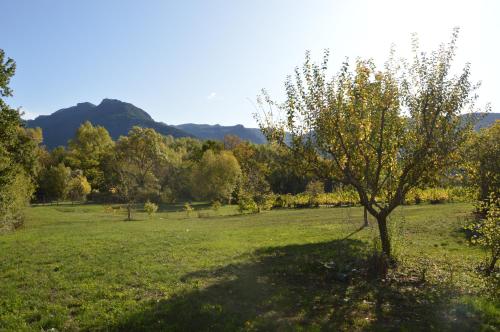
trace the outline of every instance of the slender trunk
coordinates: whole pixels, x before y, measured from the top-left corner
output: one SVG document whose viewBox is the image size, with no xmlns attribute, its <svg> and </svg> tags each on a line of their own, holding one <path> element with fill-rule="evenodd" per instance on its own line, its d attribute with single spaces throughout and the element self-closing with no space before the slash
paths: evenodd
<svg viewBox="0 0 500 332">
<path fill-rule="evenodd" d="M 130 221 L 131 221 L 131 204 L 129 203 L 127 203 L 127 213 L 128 215 L 127 220 Z"/>
<path fill-rule="evenodd" d="M 487 270 L 487 275 L 489 275 L 494 271 L 496 263 L 498 259 L 498 256 L 493 256 L 491 259 L 490 265 L 489 266 Z"/>
<path fill-rule="evenodd" d="M 366 207 L 364 207 L 364 227 L 368 227 L 369 226 L 368 219 L 368 212 Z"/>
<path fill-rule="evenodd" d="M 385 255 L 387 259 L 391 259 L 391 248 L 390 239 L 387 226 L 387 220 L 385 216 L 377 216 L 377 221 L 379 229 L 380 237 L 382 248 L 382 250 Z"/>
</svg>

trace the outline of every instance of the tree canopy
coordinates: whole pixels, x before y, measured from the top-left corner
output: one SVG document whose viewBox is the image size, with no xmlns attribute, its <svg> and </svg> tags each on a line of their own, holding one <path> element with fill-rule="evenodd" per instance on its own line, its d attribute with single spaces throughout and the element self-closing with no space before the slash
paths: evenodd
<svg viewBox="0 0 500 332">
<path fill-rule="evenodd" d="M 362 204 L 378 221 L 383 251 L 390 258 L 391 248 L 386 218 L 399 205 L 403 203 L 405 196 L 411 189 L 425 184 L 455 162 L 455 155 L 466 138 L 470 127 L 460 116 L 461 112 L 472 109 L 474 103 L 476 86 L 470 81 L 470 68 L 467 63 L 459 75 L 453 75 L 451 67 L 455 54 L 458 31 L 455 31 L 450 43 L 429 54 L 419 51 L 417 39 L 413 40 L 414 54 L 412 61 L 397 60 L 393 52 L 383 68 L 379 70 L 373 60 L 356 60 L 353 69 L 346 61 L 337 74 L 330 78 L 327 72 L 329 53 L 325 52 L 323 62 L 319 64 L 313 63 L 308 52 L 303 67 L 295 69 L 295 75 L 289 77 L 285 83 L 286 101 L 282 103 L 275 102 L 264 92 L 259 102 L 263 114 L 258 117 L 261 128 L 268 138 L 286 146 L 285 133 L 290 133 L 290 147 L 296 155 L 305 160 L 318 172 L 326 173 L 342 182 L 355 188 Z"/>
<path fill-rule="evenodd" d="M 206 150 L 201 159 L 194 172 L 193 179 L 193 187 L 196 195 L 199 199 L 218 200 L 225 200 L 230 202 L 231 196 L 240 180 L 241 174 L 240 166 L 237 160 L 230 151 L 215 152 L 211 150 Z"/>
<path fill-rule="evenodd" d="M 22 218 L 21 213 L 22 209 L 29 201 L 34 190 L 33 180 L 32 177 L 36 175 L 37 170 L 38 158 L 37 151 L 39 139 L 41 138 L 41 131 L 37 130 L 33 131 L 29 131 L 24 128 L 23 123 L 18 110 L 13 109 L 7 105 L 3 98 L 12 96 L 12 91 L 9 86 L 10 80 L 15 73 L 16 66 L 14 60 L 9 58 L 5 59 L 5 55 L 4 51 L 0 49 L 0 161 L 0 229 L 4 227 L 16 227 L 22 223 Z"/>
<path fill-rule="evenodd" d="M 93 126 L 88 120 L 79 127 L 73 139 L 69 141 L 69 148 L 67 160 L 72 169 L 77 169 L 82 170 L 84 175 L 88 178 L 91 184 L 95 188 L 103 186 L 104 176 L 101 165 L 104 159 L 114 146 L 114 143 L 106 129 L 101 126 Z"/>
</svg>

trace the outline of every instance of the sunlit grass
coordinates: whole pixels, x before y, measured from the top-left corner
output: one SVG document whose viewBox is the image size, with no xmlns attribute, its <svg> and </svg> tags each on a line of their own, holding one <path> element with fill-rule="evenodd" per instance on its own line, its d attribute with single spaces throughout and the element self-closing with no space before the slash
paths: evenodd
<svg viewBox="0 0 500 332">
<path fill-rule="evenodd" d="M 59 330 L 258 330 L 383 329 L 416 327 L 420 329 L 492 328 L 498 323 L 499 304 L 483 296 L 483 283 L 474 270 L 484 255 L 479 249 L 469 247 L 460 229 L 471 208 L 469 204 L 455 204 L 408 206 L 397 209 L 391 220 L 395 249 L 401 263 L 392 275 L 393 281 L 372 280 L 356 270 L 365 269 L 377 235 L 376 226 L 358 230 L 362 223 L 362 208 L 330 208 L 270 211 L 259 214 L 239 215 L 235 206 L 224 206 L 218 211 L 211 210 L 208 204 L 192 204 L 197 209 L 188 216 L 181 204 L 162 207 L 152 218 L 140 211 L 133 214 L 134 221 L 125 222 L 125 210 L 90 204 L 80 205 L 37 206 L 28 209 L 26 226 L 17 232 L 0 236 L 0 330 L 37 330 L 55 328 Z M 335 269 L 325 269 L 325 263 L 333 262 Z"/>
</svg>

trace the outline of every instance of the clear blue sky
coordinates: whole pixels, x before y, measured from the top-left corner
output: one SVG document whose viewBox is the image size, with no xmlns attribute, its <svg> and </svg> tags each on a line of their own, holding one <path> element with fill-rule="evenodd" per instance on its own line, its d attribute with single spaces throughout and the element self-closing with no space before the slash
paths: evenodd
<svg viewBox="0 0 500 332">
<path fill-rule="evenodd" d="M 462 28 L 457 61 L 462 64 L 468 61 L 472 63 L 473 79 L 483 81 L 480 103 L 492 102 L 493 110 L 498 112 L 500 107 L 499 23 L 500 1 L 319 1 L 268 0 L 246 1 L 88 0 L 82 1 L 56 0 L 0 0 L 0 47 L 18 63 L 17 73 L 12 82 L 15 96 L 7 100 L 11 106 L 22 107 L 28 117 L 44 114 L 85 101 L 97 103 L 104 98 L 114 98 L 130 102 L 146 110 L 157 120 L 173 125 L 187 122 L 255 125 L 252 115 L 254 109 L 249 99 L 253 101 L 261 88 L 267 88 L 278 100 L 282 95 L 284 78 L 302 61 L 305 49 L 319 58 L 322 49 L 330 48 L 333 54 L 332 65 L 337 66 L 344 57 L 372 57 L 381 62 L 387 55 L 392 42 L 403 55 L 408 55 L 410 33 L 418 32 L 424 49 L 432 50 L 439 42 L 447 41 L 454 25 Z"/>
</svg>

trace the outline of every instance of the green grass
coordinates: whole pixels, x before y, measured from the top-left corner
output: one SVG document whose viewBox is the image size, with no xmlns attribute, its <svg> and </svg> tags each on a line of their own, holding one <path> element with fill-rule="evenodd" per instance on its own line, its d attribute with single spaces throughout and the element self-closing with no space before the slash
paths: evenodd
<svg viewBox="0 0 500 332">
<path fill-rule="evenodd" d="M 478 249 L 469 247 L 460 228 L 471 209 L 470 204 L 456 204 L 407 206 L 396 210 L 391 221 L 396 252 L 402 263 L 383 280 L 373 279 L 370 256 L 377 233 L 373 226 L 360 230 L 362 209 L 356 208 L 277 210 L 256 215 L 236 215 L 236 207 L 226 207 L 217 212 L 209 210 L 210 217 L 198 218 L 196 211 L 188 217 L 185 212 L 177 212 L 183 205 L 163 207 L 151 220 L 143 213 L 136 213 L 132 222 L 124 222 L 125 210 L 111 212 L 101 205 L 68 205 L 31 207 L 27 211 L 27 222 L 22 230 L 0 236 L 0 330 L 14 331 L 31 330 L 152 330 L 194 331 L 273 330 L 283 331 L 358 330 L 477 330 L 494 331 L 500 324 L 498 298 L 488 297 L 485 284 L 474 270 L 485 254 Z M 196 209 L 207 209 L 202 203 Z"/>
</svg>

